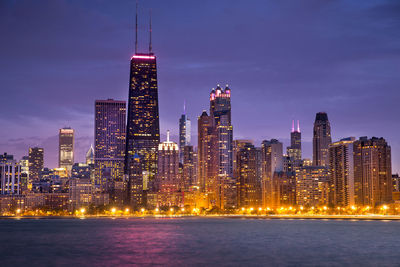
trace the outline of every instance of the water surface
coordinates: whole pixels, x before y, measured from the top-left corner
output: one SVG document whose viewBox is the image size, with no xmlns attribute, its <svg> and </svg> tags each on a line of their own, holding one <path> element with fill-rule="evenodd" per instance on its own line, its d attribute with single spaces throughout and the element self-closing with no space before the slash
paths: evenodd
<svg viewBox="0 0 400 267">
<path fill-rule="evenodd" d="M 125 265 L 206 266 L 341 266 L 345 265 L 368 266 L 400 266 L 400 221 L 348 221 L 326 220 L 283 220 L 216 218 L 198 218 L 156 218 L 80 219 L 42 219 L 0 220 L 0 244 L 1 266 L 112 266 Z"/>
</svg>

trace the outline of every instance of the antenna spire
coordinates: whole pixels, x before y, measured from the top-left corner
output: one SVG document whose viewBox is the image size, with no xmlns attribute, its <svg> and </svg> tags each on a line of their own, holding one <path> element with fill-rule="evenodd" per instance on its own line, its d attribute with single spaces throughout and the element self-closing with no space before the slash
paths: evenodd
<svg viewBox="0 0 400 267">
<path fill-rule="evenodd" d="M 170 142 L 170 132 L 171 131 L 167 130 L 167 142 Z"/>
<path fill-rule="evenodd" d="M 135 33 L 135 54 L 137 54 L 138 44 L 138 0 L 136 2 L 136 18 Z"/>
<path fill-rule="evenodd" d="M 301 133 L 300 132 L 299 120 L 297 120 L 297 132 Z"/>
<path fill-rule="evenodd" d="M 149 26 L 150 24 L 149 32 L 150 36 L 149 43 L 149 52 L 151 55 L 152 51 L 152 11 L 150 8 L 150 21 Z"/>
<path fill-rule="evenodd" d="M 292 132 L 296 131 L 293 129 L 295 129 L 294 126 L 294 120 L 292 120 Z"/>
<path fill-rule="evenodd" d="M 186 115 L 186 100 L 184 100 L 184 106 L 183 107 L 184 115 Z"/>
</svg>

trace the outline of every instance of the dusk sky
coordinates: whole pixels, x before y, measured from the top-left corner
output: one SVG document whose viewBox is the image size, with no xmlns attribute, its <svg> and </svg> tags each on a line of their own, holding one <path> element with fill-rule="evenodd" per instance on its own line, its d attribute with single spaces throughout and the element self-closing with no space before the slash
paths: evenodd
<svg viewBox="0 0 400 267">
<path fill-rule="evenodd" d="M 304 157 L 312 159 L 312 129 L 316 111 L 327 111 L 331 124 L 333 141 L 350 136 L 384 137 L 392 147 L 393 174 L 400 171 L 400 1 L 369 0 L 355 1 L 292 1 L 278 0 L 242 1 L 230 0 L 196 1 L 148 0 L 139 2 L 139 51 L 148 52 L 148 38 L 149 10 L 153 12 L 153 50 L 158 58 L 158 71 L 161 132 L 164 140 L 166 130 L 170 129 L 176 141 L 179 118 L 186 100 L 188 113 L 193 125 L 194 144 L 197 144 L 197 118 L 204 109 L 209 110 L 209 93 L 211 88 L 228 83 L 232 91 L 232 115 L 235 138 L 253 139 L 258 147 L 263 139 L 277 138 L 288 145 L 292 119 L 299 120 L 302 134 Z M 76 130 L 76 161 L 83 161 L 85 153 L 93 142 L 94 122 L 94 100 L 111 98 L 127 101 L 128 95 L 130 59 L 134 51 L 134 25 L 135 1 L 77 0 L 0 0 L 0 107 L 0 153 L 6 152 L 20 158 L 27 154 L 29 146 L 42 146 L 45 150 L 45 166 L 56 167 L 58 154 L 58 128 L 69 126 Z"/>
</svg>

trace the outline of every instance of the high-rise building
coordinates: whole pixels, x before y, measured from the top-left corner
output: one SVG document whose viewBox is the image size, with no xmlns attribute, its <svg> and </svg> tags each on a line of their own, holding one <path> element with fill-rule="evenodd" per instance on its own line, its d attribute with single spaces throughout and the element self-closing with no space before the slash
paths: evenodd
<svg viewBox="0 0 400 267">
<path fill-rule="evenodd" d="M 95 183 L 101 187 L 103 191 L 109 191 L 116 182 L 122 182 L 123 178 L 124 168 L 125 140 L 126 134 L 126 102 L 112 99 L 106 100 L 95 100 L 95 145 L 94 156 L 96 179 Z M 91 153 L 89 149 L 89 154 Z"/>
<path fill-rule="evenodd" d="M 327 167 L 319 166 L 304 166 L 296 170 L 296 201 L 298 205 L 305 206 L 312 206 L 327 205 L 329 202 L 329 172 Z"/>
<path fill-rule="evenodd" d="M 186 114 L 186 105 L 184 105 L 184 112 L 179 120 L 179 139 L 180 157 L 180 161 L 183 165 L 184 155 L 184 147 L 190 145 L 191 141 L 191 122 L 187 115 Z"/>
<path fill-rule="evenodd" d="M 160 200 L 159 202 L 166 206 L 181 206 L 183 203 L 176 203 L 176 192 L 180 191 L 182 185 L 182 181 L 181 177 L 179 173 L 179 149 L 177 144 L 169 140 L 169 130 L 167 133 L 167 140 L 159 144 L 158 151 L 158 164 L 156 180 L 155 187 L 159 193 L 158 195 Z"/>
<path fill-rule="evenodd" d="M 29 156 L 23 156 L 21 160 L 20 159 L 19 164 L 21 167 L 21 192 L 23 193 L 27 192 L 32 189 L 29 179 Z"/>
<path fill-rule="evenodd" d="M 392 181 L 391 158 L 391 148 L 387 143 L 384 138 L 379 138 L 373 137 L 369 139 L 366 137 L 361 137 L 360 139 L 354 142 L 354 179 L 355 201 L 355 205 L 365 205 L 374 206 L 391 202 L 393 188 Z"/>
<path fill-rule="evenodd" d="M 217 206 L 222 209 L 229 208 L 233 208 L 237 207 L 236 182 L 233 177 L 233 129 L 231 121 L 231 90 L 227 85 L 224 90 L 218 85 L 216 89 L 212 89 L 210 96 L 210 115 L 214 120 L 214 124 L 216 136 L 216 152 L 215 150 L 217 161 Z"/>
<path fill-rule="evenodd" d="M 202 111 L 204 112 L 198 118 L 198 178 L 200 190 L 203 193 L 207 196 L 207 200 L 208 206 L 216 206 L 217 204 L 216 200 L 217 198 L 216 194 L 217 190 L 217 156 L 215 152 L 216 150 L 216 135 L 214 119 L 208 115 L 206 111 Z"/>
<path fill-rule="evenodd" d="M 313 166 L 329 166 L 329 161 L 328 159 L 329 153 L 328 154 L 329 146 L 332 142 L 331 137 L 331 129 L 330 124 L 327 113 L 323 112 L 316 113 L 313 132 Z"/>
<path fill-rule="evenodd" d="M 291 139 L 291 143 L 290 147 L 287 148 L 287 153 L 290 158 L 294 161 L 300 162 L 301 158 L 301 134 L 300 130 L 299 121 L 297 121 L 297 128 L 295 129 L 294 125 L 294 121 L 292 122 Z"/>
<path fill-rule="evenodd" d="M 269 203 L 271 207 L 275 207 L 290 206 L 296 205 L 296 178 L 294 172 L 288 172 L 282 171 L 284 172 L 274 172 L 273 177 L 272 188 L 273 194 L 270 203 Z"/>
<path fill-rule="evenodd" d="M 283 171 L 283 144 L 274 138 L 269 141 L 267 140 L 263 140 L 261 149 L 262 151 L 262 199 L 263 207 L 274 207 L 277 203 L 273 200 L 277 199 L 277 193 L 274 189 L 274 182 L 273 180 L 275 172 L 279 172 Z"/>
<path fill-rule="evenodd" d="M 355 139 L 353 136 L 348 138 L 342 139 L 339 141 L 331 144 L 329 148 L 330 174 L 330 201 L 333 205 L 345 207 L 354 205 L 354 168 L 353 145 Z"/>
<path fill-rule="evenodd" d="M 33 148 L 29 148 L 29 183 L 32 184 L 32 182 L 38 182 L 40 179 L 39 173 L 41 172 L 44 167 L 44 148 L 35 147 Z"/>
<path fill-rule="evenodd" d="M 127 131 L 125 159 L 125 172 L 127 176 L 129 190 L 128 192 L 132 193 L 132 188 L 135 187 L 135 196 L 141 196 L 141 200 L 136 197 L 128 196 L 132 205 L 136 207 L 140 205 L 145 205 L 145 193 L 148 191 L 154 191 L 154 182 L 157 171 L 157 159 L 158 145 L 160 141 L 158 95 L 157 70 L 156 57 L 152 51 L 151 38 L 151 22 L 150 25 L 150 41 L 148 53 L 137 53 L 137 24 L 136 22 L 136 29 L 135 52 L 131 59 L 130 66 L 130 75 L 128 109 Z M 139 183 L 142 183 L 142 192 L 137 192 Z M 141 175 L 138 175 L 137 167 L 139 167 L 138 162 L 140 163 Z M 132 203 L 138 201 L 142 203 Z"/>
<path fill-rule="evenodd" d="M 261 155 L 261 150 L 257 148 L 251 143 L 240 143 L 235 140 L 238 145 L 235 150 L 236 150 L 235 154 L 236 170 L 234 171 L 237 182 L 238 207 L 251 208 L 261 207 L 262 203 L 261 194 L 261 175 L 260 171 Z"/>
<path fill-rule="evenodd" d="M 183 147 L 183 180 L 183 190 L 185 191 L 189 191 L 192 187 L 197 185 L 196 183 L 196 179 L 195 158 L 195 154 L 193 148 L 193 146 L 189 145 L 187 145 Z"/>
<path fill-rule="evenodd" d="M 59 130 L 59 168 L 64 168 L 70 173 L 73 165 L 74 163 L 74 130 L 68 127 L 69 128 L 63 128 Z"/>
<path fill-rule="evenodd" d="M 17 161 L 15 160 L 13 156 L 6 153 L 2 154 L 4 155 L 0 155 L 0 195 L 17 195 L 21 194 L 21 167 Z"/>
<path fill-rule="evenodd" d="M 94 149 L 92 145 L 91 145 L 85 156 L 86 162 L 87 165 L 94 164 Z"/>
</svg>

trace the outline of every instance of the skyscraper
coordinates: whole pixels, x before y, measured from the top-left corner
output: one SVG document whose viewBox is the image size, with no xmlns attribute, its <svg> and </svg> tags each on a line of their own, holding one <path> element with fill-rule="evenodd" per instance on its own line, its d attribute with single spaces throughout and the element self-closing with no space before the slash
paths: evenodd
<svg viewBox="0 0 400 267">
<path fill-rule="evenodd" d="M 300 130 L 299 121 L 297 121 L 297 128 L 295 129 L 294 125 L 294 121 L 292 122 L 291 139 L 291 143 L 290 147 L 287 148 L 287 153 L 290 158 L 294 161 L 300 161 L 301 159 L 301 134 Z"/>
<path fill-rule="evenodd" d="M 126 147 L 125 160 L 125 172 L 127 176 L 128 186 L 130 188 L 135 184 L 142 183 L 142 190 L 146 192 L 148 190 L 153 190 L 154 179 L 157 172 L 157 155 L 158 145 L 160 141 L 158 95 L 157 72 L 156 57 L 152 51 L 151 42 L 151 23 L 150 26 L 150 38 L 149 53 L 137 53 L 137 17 L 136 15 L 136 31 L 135 54 L 132 56 L 130 64 L 130 74 L 129 91 Z M 130 201 L 140 201 L 144 203 L 130 203 L 134 206 L 145 204 L 145 198 L 143 198 L 143 192 L 138 192 L 134 195 L 142 195 L 142 199 L 135 198 Z M 141 171 L 142 175 L 137 175 L 137 170 L 131 169 L 138 167 L 138 160 L 141 166 Z M 133 181 L 133 179 L 138 179 L 141 181 Z M 132 192 L 129 188 L 128 192 Z"/>
<path fill-rule="evenodd" d="M 206 111 L 202 111 L 204 112 L 198 118 L 198 176 L 200 191 L 207 196 L 207 202 L 209 206 L 216 206 L 217 204 L 216 200 L 217 200 L 216 194 L 217 190 L 217 156 L 215 152 L 216 150 L 216 133 L 214 125 L 214 119 L 208 115 Z"/>
<path fill-rule="evenodd" d="M 263 205 L 264 207 L 277 205 L 273 200 L 278 198 L 274 195 L 278 193 L 274 189 L 274 182 L 273 180 L 275 172 L 281 172 L 283 169 L 283 144 L 274 138 L 269 141 L 265 139 L 262 143 L 262 197 Z"/>
<path fill-rule="evenodd" d="M 40 171 L 44 168 L 44 148 L 35 147 L 33 148 L 29 148 L 29 160 L 28 158 L 29 164 L 29 184 L 32 184 L 32 182 L 38 182 L 40 179 L 39 175 Z"/>
<path fill-rule="evenodd" d="M 87 165 L 92 164 L 94 164 L 94 149 L 92 145 L 91 145 L 89 149 L 86 154 L 85 159 L 86 159 L 86 163 Z"/>
<path fill-rule="evenodd" d="M 366 137 L 361 137 L 360 139 L 354 142 L 354 178 L 355 200 L 355 205 L 366 205 L 373 206 L 391 202 L 393 189 L 392 180 L 391 157 L 391 148 L 387 143 L 384 138 L 379 138 L 373 137 L 369 139 Z"/>
<path fill-rule="evenodd" d="M 227 208 L 237 208 L 236 183 L 233 178 L 233 128 L 231 122 L 231 90 L 227 85 L 225 89 L 223 89 L 218 85 L 216 89 L 212 89 L 210 96 L 210 116 L 214 119 L 214 123 L 216 136 L 216 149 L 215 153 L 217 154 L 217 183 L 218 189 L 217 198 L 217 206 L 222 209 Z"/>
<path fill-rule="evenodd" d="M 184 150 L 184 146 L 190 145 L 191 139 L 191 122 L 188 118 L 186 114 L 186 105 L 184 105 L 184 112 L 179 120 L 179 138 L 180 158 L 180 162 L 183 163 L 183 159 L 184 155 L 183 156 Z"/>
<path fill-rule="evenodd" d="M 353 144 L 356 138 L 350 137 L 341 140 L 337 142 L 331 144 L 329 148 L 330 174 L 330 201 L 333 205 L 340 206 L 344 207 L 354 205 L 354 167 Z"/>
<path fill-rule="evenodd" d="M 96 184 L 101 186 L 102 190 L 109 190 L 109 187 L 114 187 L 115 181 L 122 182 L 123 178 L 126 129 L 126 102 L 110 99 L 106 100 L 95 100 L 95 149 L 94 154 L 95 158 L 96 180 Z"/>
<path fill-rule="evenodd" d="M 236 168 L 235 172 L 237 181 L 238 207 L 244 207 L 246 208 L 255 207 L 253 208 L 260 207 L 262 203 L 261 198 L 261 174 L 259 171 L 260 168 L 259 163 L 260 165 L 261 150 L 257 149 L 253 144 L 249 143 L 245 143 L 237 149 L 237 151 L 235 154 Z"/>
<path fill-rule="evenodd" d="M 183 189 L 184 191 L 188 191 L 192 188 L 191 187 L 196 185 L 196 179 L 195 158 L 195 154 L 193 148 L 193 146 L 189 145 L 187 145 L 183 147 L 183 180 Z"/>
<path fill-rule="evenodd" d="M 70 173 L 73 165 L 74 163 L 74 130 L 68 127 L 69 128 L 63 128 L 59 130 L 59 168 L 64 168 Z"/>
<path fill-rule="evenodd" d="M 313 132 L 313 166 L 328 166 L 329 162 L 328 158 L 329 154 L 328 152 L 329 146 L 332 142 L 331 137 L 331 129 L 330 124 L 327 113 L 323 112 L 316 113 Z"/>
<path fill-rule="evenodd" d="M 180 189 L 180 182 L 178 168 L 179 170 L 179 150 L 178 145 L 174 142 L 170 141 L 169 136 L 169 130 L 167 133 L 167 140 L 159 144 L 158 151 L 158 161 L 157 184 L 156 182 L 158 191 L 167 192 L 172 192 L 176 191 Z"/>
</svg>

